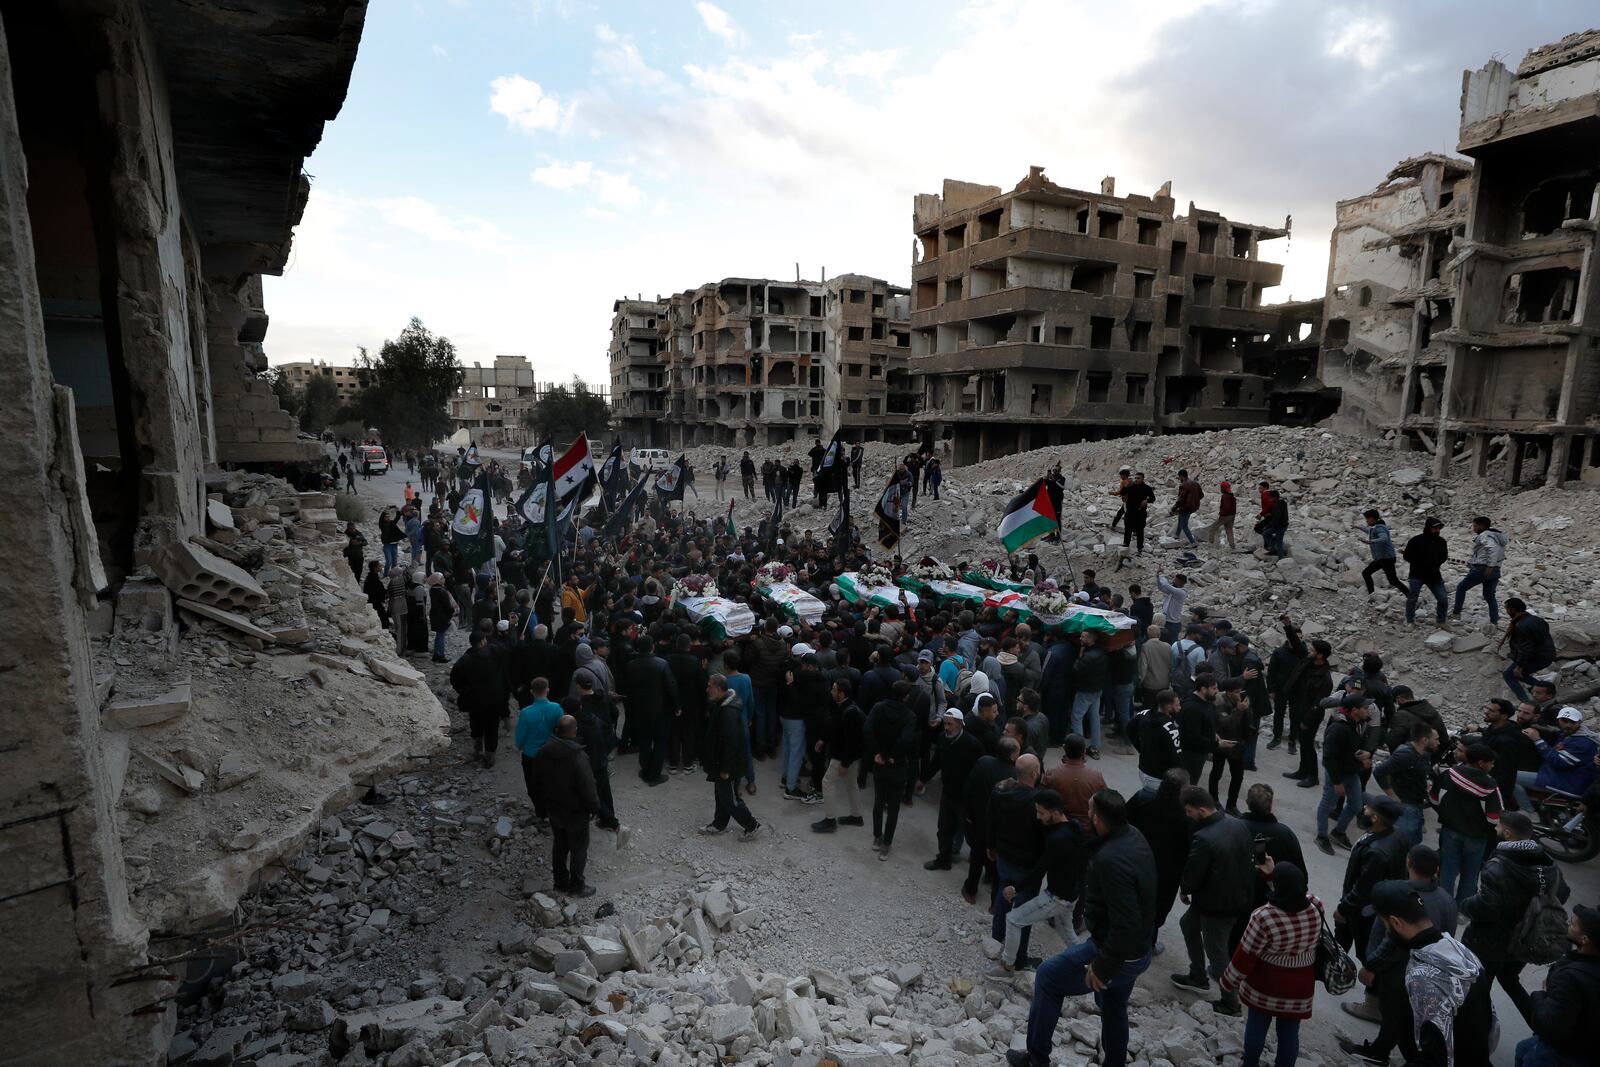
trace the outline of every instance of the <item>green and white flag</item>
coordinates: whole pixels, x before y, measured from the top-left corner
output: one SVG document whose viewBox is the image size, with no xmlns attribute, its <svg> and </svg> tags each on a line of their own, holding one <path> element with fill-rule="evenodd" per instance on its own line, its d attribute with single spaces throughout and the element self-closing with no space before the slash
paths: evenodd
<svg viewBox="0 0 1600 1067">
<path fill-rule="evenodd" d="M 880 607 L 901 606 L 901 596 L 913 610 L 920 602 L 917 593 L 901 589 L 893 584 L 869 585 L 861 580 L 857 572 L 846 572 L 835 579 L 841 595 L 852 603 L 868 602 Z"/>
<path fill-rule="evenodd" d="M 451 527 L 455 543 L 467 565 L 475 570 L 494 555 L 494 523 L 491 497 L 488 485 L 488 475 L 481 473 L 477 481 L 462 497 Z"/>
<path fill-rule="evenodd" d="M 776 604 L 786 614 L 811 626 L 818 625 L 826 611 L 826 605 L 819 599 L 790 582 L 778 582 L 759 588 L 761 593 Z"/>
<path fill-rule="evenodd" d="M 998 535 L 1008 554 L 1024 549 L 1039 539 L 1060 529 L 1061 494 L 1058 487 L 1042 478 L 1010 502 L 999 525 Z"/>
<path fill-rule="evenodd" d="M 718 596 L 708 597 L 684 597 L 673 600 L 673 606 L 682 611 L 693 621 L 709 631 L 720 640 L 747 635 L 753 631 L 756 622 L 754 612 L 746 605 Z"/>
</svg>

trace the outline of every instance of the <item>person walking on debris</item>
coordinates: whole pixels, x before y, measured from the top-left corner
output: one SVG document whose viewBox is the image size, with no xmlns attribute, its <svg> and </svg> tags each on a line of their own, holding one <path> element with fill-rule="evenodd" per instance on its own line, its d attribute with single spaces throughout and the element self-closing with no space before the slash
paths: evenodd
<svg viewBox="0 0 1600 1067">
<path fill-rule="evenodd" d="M 761 826 L 735 788 L 736 780 L 744 770 L 748 757 L 748 737 L 740 699 L 730 691 L 726 677 L 718 673 L 709 677 L 707 689 L 710 711 L 702 747 L 701 762 L 709 781 L 713 782 L 715 807 L 713 819 L 699 830 L 703 835 L 719 835 L 727 830 L 730 818 L 738 823 L 743 830 L 742 840 L 750 840 L 758 836 Z"/>
<path fill-rule="evenodd" d="M 599 805 L 597 825 L 602 829 L 614 831 L 620 829 L 610 783 L 609 756 L 616 744 L 614 707 L 608 694 L 598 687 L 595 677 L 588 669 L 579 669 L 574 674 L 574 683 L 579 696 L 568 699 L 576 702 L 576 708 L 571 712 L 577 720 L 580 740 L 589 759 Z M 563 701 L 563 709 L 567 711 L 567 702 Z"/>
<path fill-rule="evenodd" d="M 1067 996 L 1093 995 L 1101 1018 L 1101 1067 L 1126 1067 L 1128 1038 L 1128 1001 L 1139 976 L 1151 965 L 1150 933 L 1155 911 L 1155 857 L 1144 837 L 1127 823 L 1127 806 L 1121 794 L 1106 789 L 1091 799 L 1091 828 L 1094 835 L 1083 886 L 1084 924 L 1089 936 L 1043 963 L 1036 974 L 1027 1025 L 1026 1049 L 1006 1051 L 1007 1067 L 1047 1067 L 1063 1000 Z"/>
<path fill-rule="evenodd" d="M 1498 625 L 1499 609 L 1496 592 L 1508 542 L 1506 535 L 1494 528 L 1490 517 L 1479 515 L 1472 520 L 1473 548 L 1468 560 L 1467 572 L 1455 588 L 1452 618 L 1460 618 L 1467 591 L 1481 585 L 1483 597 L 1487 605 L 1490 625 Z"/>
<path fill-rule="evenodd" d="M 555 723 L 553 732 L 532 760 L 532 773 L 549 820 L 552 835 L 551 866 L 553 886 L 557 892 L 580 898 L 592 897 L 597 891 L 585 881 L 591 818 L 601 810 L 590 760 L 578 738 L 578 721 L 570 715 L 562 715 Z"/>
<path fill-rule="evenodd" d="M 452 687 L 457 695 L 457 706 L 467 713 L 475 755 L 485 767 L 493 767 L 499 737 L 500 719 L 506 707 L 509 695 L 504 672 L 492 652 L 489 634 L 475 631 L 469 639 L 469 647 L 451 668 L 450 679 Z"/>
<path fill-rule="evenodd" d="M 1178 518 L 1173 536 L 1187 538 L 1189 546 L 1195 546 L 1198 542 L 1190 527 L 1192 517 L 1199 509 L 1203 492 L 1198 482 L 1190 478 L 1187 470 L 1180 470 L 1177 475 L 1179 479 L 1176 498 L 1172 511 Z"/>
<path fill-rule="evenodd" d="M 1366 509 L 1363 514 L 1364 524 L 1354 527 L 1364 535 L 1371 555 L 1371 560 L 1361 573 L 1370 598 L 1375 592 L 1374 574 L 1382 572 L 1389 586 L 1405 595 L 1409 595 L 1407 586 L 1401 583 L 1396 573 L 1396 550 L 1387 524 L 1383 522 L 1380 512 L 1375 509 Z"/>
<path fill-rule="evenodd" d="M 1221 980 L 1229 961 L 1228 943 L 1235 924 L 1250 912 L 1253 902 L 1255 875 L 1252 869 L 1252 834 L 1243 822 L 1217 810 L 1216 800 L 1203 787 L 1191 786 L 1185 788 L 1179 800 L 1194 828 L 1180 884 L 1181 899 L 1190 906 L 1180 922 L 1189 959 L 1188 973 L 1172 975 L 1174 985 L 1198 991 L 1208 991 L 1211 979 Z M 1219 1014 L 1238 1015 L 1241 1011 L 1238 993 L 1225 987 L 1214 1007 Z"/>
<path fill-rule="evenodd" d="M 1144 472 L 1135 472 L 1133 481 L 1123 493 L 1124 523 L 1123 550 L 1136 543 L 1138 554 L 1143 554 L 1149 508 L 1156 499 L 1154 489 L 1146 484 Z"/>
<path fill-rule="evenodd" d="M 1125 517 L 1127 506 L 1126 498 L 1129 489 L 1133 482 L 1131 468 L 1124 466 L 1119 469 L 1118 476 L 1118 485 L 1110 491 L 1109 495 L 1116 497 L 1119 501 L 1119 505 L 1110 525 L 1110 529 L 1114 531 Z"/>
<path fill-rule="evenodd" d="M 1237 515 L 1237 501 L 1229 481 L 1221 481 L 1219 489 L 1218 518 L 1207 530 L 1204 539 L 1209 545 L 1219 542 L 1219 530 L 1225 539 L 1229 552 L 1235 551 L 1235 523 Z"/>
<path fill-rule="evenodd" d="M 1408 626 L 1413 625 L 1420 592 L 1424 587 L 1433 595 L 1436 605 L 1436 625 L 1442 629 L 1446 624 L 1448 599 L 1441 571 L 1442 566 L 1449 558 L 1447 544 L 1439 532 L 1445 524 L 1438 517 L 1430 517 L 1425 522 L 1424 531 L 1409 539 L 1401 553 L 1409 568 L 1406 590 L 1407 595 L 1405 621 Z"/>
<path fill-rule="evenodd" d="M 739 466 L 741 477 L 742 488 L 745 499 L 754 501 L 754 483 L 756 471 L 756 467 L 747 449 L 742 455 L 739 462 Z"/>
</svg>

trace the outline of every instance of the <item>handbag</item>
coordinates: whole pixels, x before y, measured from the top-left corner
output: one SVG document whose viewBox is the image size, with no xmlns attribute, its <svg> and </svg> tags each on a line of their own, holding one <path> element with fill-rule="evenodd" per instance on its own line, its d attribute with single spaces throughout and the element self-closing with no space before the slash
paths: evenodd
<svg viewBox="0 0 1600 1067">
<path fill-rule="evenodd" d="M 1355 963 L 1339 944 L 1324 918 L 1321 922 L 1321 928 L 1315 956 L 1315 979 L 1321 982 L 1330 994 L 1341 995 L 1352 989 L 1356 983 L 1357 971 Z"/>
</svg>

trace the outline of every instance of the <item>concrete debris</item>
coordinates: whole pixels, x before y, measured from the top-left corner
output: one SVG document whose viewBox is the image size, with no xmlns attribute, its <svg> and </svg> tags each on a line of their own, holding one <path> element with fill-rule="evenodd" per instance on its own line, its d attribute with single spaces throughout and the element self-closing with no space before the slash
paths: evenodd
<svg viewBox="0 0 1600 1067">
<path fill-rule="evenodd" d="M 160 579 L 180 598 L 219 608 L 251 610 L 264 606 L 268 600 L 267 594 L 253 577 L 243 569 L 192 543 L 173 541 L 151 557 L 150 565 Z"/>
<path fill-rule="evenodd" d="M 177 601 L 179 609 L 223 625 L 264 645 L 275 643 L 275 637 L 272 632 L 256 625 L 244 616 L 207 604 L 181 598 Z"/>
<path fill-rule="evenodd" d="M 111 729 L 126 730 L 166 723 L 188 713 L 192 702 L 191 685 L 185 684 L 159 696 L 120 699 L 107 704 L 101 711 L 101 724 Z"/>
</svg>

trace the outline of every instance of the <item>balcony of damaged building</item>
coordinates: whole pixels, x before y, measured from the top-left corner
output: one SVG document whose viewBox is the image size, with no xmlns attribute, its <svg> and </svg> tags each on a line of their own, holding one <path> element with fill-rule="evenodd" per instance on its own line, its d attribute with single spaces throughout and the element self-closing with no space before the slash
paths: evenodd
<svg viewBox="0 0 1600 1067">
<path fill-rule="evenodd" d="M 267 324 L 259 276 L 281 271 L 310 188 L 301 166 L 343 101 L 366 10 L 363 1 L 232 5 L 195 0 L 0 2 L 0 210 L 8 220 L 0 246 L 0 438 L 0 473 L 19 516 L 12 537 L 22 553 L 0 595 L 0 611 L 15 623 L 0 659 L 9 699 L 0 724 L 0 848 L 8 858 L 0 898 L 16 961 L 0 982 L 8 1023 L 8 1063 L 159 1062 L 184 968 L 156 962 L 182 957 L 193 933 L 229 922 L 238 899 L 269 864 L 293 852 L 325 808 L 341 806 L 379 777 L 442 744 L 445 713 L 379 630 L 344 560 L 333 498 L 299 489 L 273 474 L 325 459 L 257 378 Z"/>
</svg>

